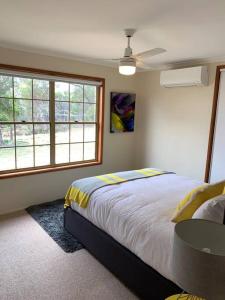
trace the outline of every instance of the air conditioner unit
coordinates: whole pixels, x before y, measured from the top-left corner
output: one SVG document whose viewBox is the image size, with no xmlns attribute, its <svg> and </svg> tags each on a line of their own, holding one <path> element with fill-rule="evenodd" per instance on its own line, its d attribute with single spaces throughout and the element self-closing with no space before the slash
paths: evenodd
<svg viewBox="0 0 225 300">
<path fill-rule="evenodd" d="M 194 67 L 181 69 L 177 69 L 171 70 L 161 71 L 160 76 L 160 85 L 164 87 L 174 87 L 195 86 L 207 86 L 208 84 L 208 70 L 206 66 L 197 66 L 199 67 Z"/>
</svg>

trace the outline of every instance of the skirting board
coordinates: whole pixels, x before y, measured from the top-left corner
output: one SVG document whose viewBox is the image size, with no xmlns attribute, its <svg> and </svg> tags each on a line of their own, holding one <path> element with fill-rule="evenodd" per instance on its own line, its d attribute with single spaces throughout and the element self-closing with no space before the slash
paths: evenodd
<svg viewBox="0 0 225 300">
<path fill-rule="evenodd" d="M 64 210 L 64 224 L 65 228 L 81 242 L 92 255 L 116 276 L 122 282 L 138 296 L 142 299 L 163 300 L 167 297 L 173 294 L 177 294 L 181 292 L 181 289 L 172 282 L 165 278 L 152 268 L 143 262 L 143 261 L 130 251 L 120 244 L 117 241 L 76 212 L 69 207 Z"/>
</svg>

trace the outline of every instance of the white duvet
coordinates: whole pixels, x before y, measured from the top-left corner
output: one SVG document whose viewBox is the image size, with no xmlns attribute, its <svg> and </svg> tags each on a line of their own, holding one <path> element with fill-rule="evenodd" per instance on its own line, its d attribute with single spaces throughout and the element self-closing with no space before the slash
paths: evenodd
<svg viewBox="0 0 225 300">
<path fill-rule="evenodd" d="M 173 235 L 174 225 L 170 220 L 177 203 L 192 189 L 202 184 L 202 182 L 179 176 L 172 174 L 158 176 L 136 180 L 116 185 L 107 186 L 94 192 L 86 209 L 81 208 L 74 201 L 71 207 L 98 227 L 110 235 L 116 240 L 135 254 L 146 263 L 168 279 L 173 280 L 170 264 L 172 253 Z"/>
</svg>

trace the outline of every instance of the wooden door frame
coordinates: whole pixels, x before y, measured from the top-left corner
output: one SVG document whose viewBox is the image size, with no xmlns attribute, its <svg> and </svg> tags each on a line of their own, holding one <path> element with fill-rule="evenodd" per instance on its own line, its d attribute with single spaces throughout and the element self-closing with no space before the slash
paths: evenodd
<svg viewBox="0 0 225 300">
<path fill-rule="evenodd" d="M 218 103 L 218 99 L 220 82 L 221 70 L 224 69 L 225 69 L 225 65 L 218 65 L 216 69 L 216 74 L 214 88 L 213 102 L 212 106 L 212 110 L 211 119 L 209 136 L 208 145 L 207 156 L 205 172 L 205 182 L 209 182 L 210 173 L 211 169 L 212 156 L 214 137 L 215 131 L 216 119 Z"/>
</svg>

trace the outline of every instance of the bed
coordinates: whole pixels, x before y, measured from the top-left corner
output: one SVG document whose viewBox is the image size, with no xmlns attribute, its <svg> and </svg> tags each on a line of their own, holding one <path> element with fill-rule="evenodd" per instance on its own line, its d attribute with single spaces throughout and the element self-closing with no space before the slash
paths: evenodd
<svg viewBox="0 0 225 300">
<path fill-rule="evenodd" d="M 174 174 L 163 174 L 160 176 L 156 176 L 103 187 L 94 192 L 91 197 L 87 208 L 81 208 L 76 202 L 72 202 L 70 207 L 65 208 L 65 228 L 82 242 L 84 245 L 94 256 L 142 299 L 148 299 L 161 300 L 175 293 L 179 293 L 180 289 L 173 282 L 173 278 L 170 266 L 172 251 L 173 235 L 174 225 L 170 220 L 172 214 L 178 202 L 192 189 L 202 184 L 202 182 L 194 180 Z"/>
</svg>

